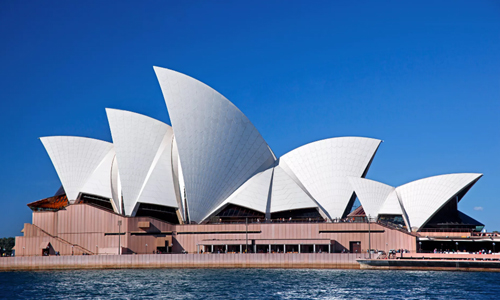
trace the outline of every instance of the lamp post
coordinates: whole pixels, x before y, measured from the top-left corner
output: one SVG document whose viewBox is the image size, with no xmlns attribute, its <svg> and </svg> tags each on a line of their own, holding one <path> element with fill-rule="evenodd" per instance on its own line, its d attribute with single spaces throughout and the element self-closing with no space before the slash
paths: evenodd
<svg viewBox="0 0 500 300">
<path fill-rule="evenodd" d="M 23 245 L 23 257 L 25 253 L 25 247 Z"/>
<path fill-rule="evenodd" d="M 96 245 L 96 255 L 98 255 L 98 245 Z"/>
<path fill-rule="evenodd" d="M 119 242 L 118 245 L 118 255 L 121 255 L 121 229 L 122 221 L 120 220 L 119 219 L 117 223 L 119 228 L 118 236 L 119 240 L 117 241 Z"/>
<path fill-rule="evenodd" d="M 246 244 L 245 253 L 248 253 L 248 217 L 246 217 Z"/>
<path fill-rule="evenodd" d="M 493 247 L 493 253 L 495 253 L 495 242 L 492 243 Z"/>
<path fill-rule="evenodd" d="M 367 219 L 368 223 L 368 227 L 369 239 L 369 259 L 371 259 L 371 237 L 370 222 L 370 215 L 368 215 Z"/>
<path fill-rule="evenodd" d="M 458 253 L 458 242 L 454 243 L 456 244 L 456 250 Z"/>
<path fill-rule="evenodd" d="M 148 253 L 147 249 L 148 245 L 149 244 L 145 244 L 146 250 L 146 255 Z"/>
<path fill-rule="evenodd" d="M 422 243 L 423 242 L 419 241 L 419 252 L 422 252 Z"/>
</svg>

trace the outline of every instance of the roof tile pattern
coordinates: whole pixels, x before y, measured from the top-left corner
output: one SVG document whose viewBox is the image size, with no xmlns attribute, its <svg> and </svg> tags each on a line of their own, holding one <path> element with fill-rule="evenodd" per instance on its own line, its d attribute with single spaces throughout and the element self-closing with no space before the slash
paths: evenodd
<svg viewBox="0 0 500 300">
<path fill-rule="evenodd" d="M 274 171 L 272 188 L 271 207 L 270 212 L 273 213 L 282 211 L 309 208 L 317 208 L 318 206 L 297 184 L 280 166 L 275 166 Z"/>
<path fill-rule="evenodd" d="M 175 134 L 179 156 L 182 165 L 190 216 L 191 221 L 200 222 L 208 212 L 212 211 L 246 181 L 259 171 L 269 168 L 274 162 L 274 157 L 261 135 L 244 114 L 226 98 L 208 86 L 186 75 L 167 69 L 154 67 L 163 93 Z"/>
<path fill-rule="evenodd" d="M 266 209 L 268 201 L 271 182 L 273 175 L 273 167 L 266 170 L 255 175 L 246 182 L 241 186 L 218 207 L 220 208 L 228 204 L 233 204 L 251 209 L 259 212 L 266 213 Z"/>
<path fill-rule="evenodd" d="M 474 173 L 459 173 L 457 174 L 449 174 L 430 177 L 414 181 L 401 186 L 396 189 L 398 196 L 401 200 L 408 216 L 411 228 L 418 229 L 425 225 L 435 213 L 441 209 L 444 205 L 463 189 L 476 182 L 482 175 Z"/>
<path fill-rule="evenodd" d="M 353 193 L 353 189 L 349 183 L 348 177 L 362 177 L 369 165 L 381 141 L 376 139 L 357 137 L 340 137 L 322 140 L 305 145 L 289 152 L 280 158 L 288 167 L 300 181 L 314 199 L 324 208 L 331 218 L 341 218 Z"/>
<path fill-rule="evenodd" d="M 82 137 L 60 136 L 54 136 L 50 137 L 44 137 L 40 138 L 54 166 L 63 186 L 69 201 L 72 203 L 76 200 L 81 190 L 92 175 L 101 162 L 113 148 L 112 144 L 104 141 Z"/>
<path fill-rule="evenodd" d="M 126 215 L 132 215 L 142 192 L 161 155 L 165 148 L 170 148 L 173 133 L 171 128 L 167 124 L 143 115 L 127 111 L 114 109 L 106 109 L 116 154 L 118 164 L 123 196 L 123 203 Z M 165 197 L 169 198 L 168 189 L 165 194 L 157 197 Z M 151 201 L 155 202 L 160 200 L 151 200 L 151 193 L 148 193 L 149 197 L 147 201 Z M 166 185 L 171 183 L 167 181 Z"/>
<path fill-rule="evenodd" d="M 384 206 L 387 199 L 390 194 L 395 191 L 395 188 L 385 184 L 375 181 L 363 178 L 359 178 L 349 177 L 349 181 L 355 192 L 365 212 L 365 214 L 371 218 L 377 218 L 382 207 Z"/>
<path fill-rule="evenodd" d="M 111 185 L 111 167 L 115 154 L 114 148 L 113 147 L 103 159 L 98 166 L 94 171 L 85 184 L 81 189 L 81 192 L 95 195 L 111 199 L 113 198 L 112 194 Z"/>
<path fill-rule="evenodd" d="M 172 168 L 171 143 L 172 145 L 172 129 L 168 128 L 167 136 L 162 143 L 166 145 L 161 146 L 159 151 L 163 149 L 158 160 L 154 166 L 141 194 L 138 201 L 142 203 L 147 203 L 167 206 L 172 207 L 178 207 L 178 202 L 176 198 L 176 193 L 174 188 L 174 184 Z"/>
</svg>

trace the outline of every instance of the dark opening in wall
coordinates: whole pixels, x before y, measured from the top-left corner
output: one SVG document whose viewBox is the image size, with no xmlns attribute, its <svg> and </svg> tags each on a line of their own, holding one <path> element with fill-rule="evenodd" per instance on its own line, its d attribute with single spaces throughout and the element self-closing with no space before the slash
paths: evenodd
<svg viewBox="0 0 500 300">
<path fill-rule="evenodd" d="M 287 221 L 291 220 L 292 221 L 302 221 L 306 222 L 310 220 L 311 221 L 324 221 L 324 219 L 320 214 L 316 208 L 305 208 L 307 209 L 302 209 L 285 211 L 273 213 L 271 215 L 271 219 L 284 219 Z"/>
<path fill-rule="evenodd" d="M 209 223 L 245 223 L 247 218 L 249 223 L 257 222 L 258 219 L 262 223 L 265 219 L 265 214 L 251 209 L 232 204 L 229 204 L 222 210 L 210 219 Z"/>
<path fill-rule="evenodd" d="M 93 195 L 88 194 L 84 194 L 82 193 L 79 199 L 79 203 L 88 203 L 93 204 L 106 209 L 109 210 L 113 211 L 113 207 L 110 199 L 104 197 Z"/>
<path fill-rule="evenodd" d="M 135 217 L 151 217 L 174 224 L 179 224 L 179 222 L 175 208 L 159 205 L 152 204 L 140 203 Z"/>
</svg>

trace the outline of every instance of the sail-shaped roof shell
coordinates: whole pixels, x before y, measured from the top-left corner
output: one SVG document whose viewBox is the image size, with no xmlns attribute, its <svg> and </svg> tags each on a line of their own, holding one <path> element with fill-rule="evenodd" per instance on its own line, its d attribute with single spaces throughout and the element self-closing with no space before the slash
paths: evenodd
<svg viewBox="0 0 500 300">
<path fill-rule="evenodd" d="M 399 198 L 402 202 L 405 210 L 408 215 L 409 220 L 412 230 L 417 230 L 424 226 L 432 217 L 438 211 L 449 201 L 453 200 L 460 192 L 469 188 L 482 176 L 482 174 L 472 173 L 459 173 L 457 174 L 449 174 L 430 177 L 414 181 L 401 186 L 396 189 Z"/>
<path fill-rule="evenodd" d="M 156 204 L 177 207 L 177 203 L 173 184 L 171 164 L 171 147 L 173 136 L 172 128 L 161 121 L 133 112 L 115 109 L 106 109 L 116 154 L 123 196 L 123 204 L 126 215 L 133 215 L 138 202 Z"/>
<path fill-rule="evenodd" d="M 388 197 L 395 189 L 394 187 L 375 181 L 369 179 L 361 178 L 349 177 L 349 181 L 353 188 L 360 202 L 363 207 L 365 214 L 371 218 L 377 218 Z"/>
<path fill-rule="evenodd" d="M 271 167 L 274 163 L 274 156 L 265 141 L 257 130 L 243 113 L 227 99 L 215 90 L 195 79 L 183 74 L 163 68 L 155 67 L 155 71 L 163 93 L 174 131 L 185 184 L 187 198 L 189 205 L 189 216 L 191 221 L 200 222 L 210 212 L 216 208 L 245 182 L 257 173 Z"/>
<path fill-rule="evenodd" d="M 54 166 L 66 193 L 68 199 L 72 204 L 78 198 L 79 194 L 87 182 L 92 176 L 103 160 L 113 149 L 113 144 L 103 141 L 84 137 L 64 136 L 53 136 L 51 137 L 44 137 L 40 138 Z M 100 196 L 108 196 L 108 194 Z M 96 195 L 99 192 L 95 191 Z M 97 173 L 95 176 L 99 176 Z"/>
<path fill-rule="evenodd" d="M 329 215 L 330 218 L 341 218 L 344 214 L 353 194 L 353 189 L 348 180 L 348 177 L 364 177 L 381 141 L 376 139 L 359 137 L 339 137 L 322 140 L 304 145 L 289 152 L 280 158 L 280 163 L 283 161 L 292 172 L 291 177 L 296 177 L 301 182 L 308 192 Z"/>
</svg>

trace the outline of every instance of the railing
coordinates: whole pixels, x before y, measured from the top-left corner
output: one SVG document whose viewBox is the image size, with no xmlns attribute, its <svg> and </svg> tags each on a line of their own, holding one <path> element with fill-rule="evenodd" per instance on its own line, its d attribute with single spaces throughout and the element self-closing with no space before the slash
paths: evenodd
<svg viewBox="0 0 500 300">
<path fill-rule="evenodd" d="M 68 241 L 61 238 L 57 236 L 55 236 L 49 233 L 36 225 L 32 225 L 34 224 L 31 225 L 42 231 L 42 232 L 50 237 L 55 239 L 61 242 L 73 246 L 71 247 L 75 247 L 84 253 L 86 253 L 90 255 L 94 255 L 95 253 L 92 252 L 79 245 L 71 243 Z"/>
</svg>

